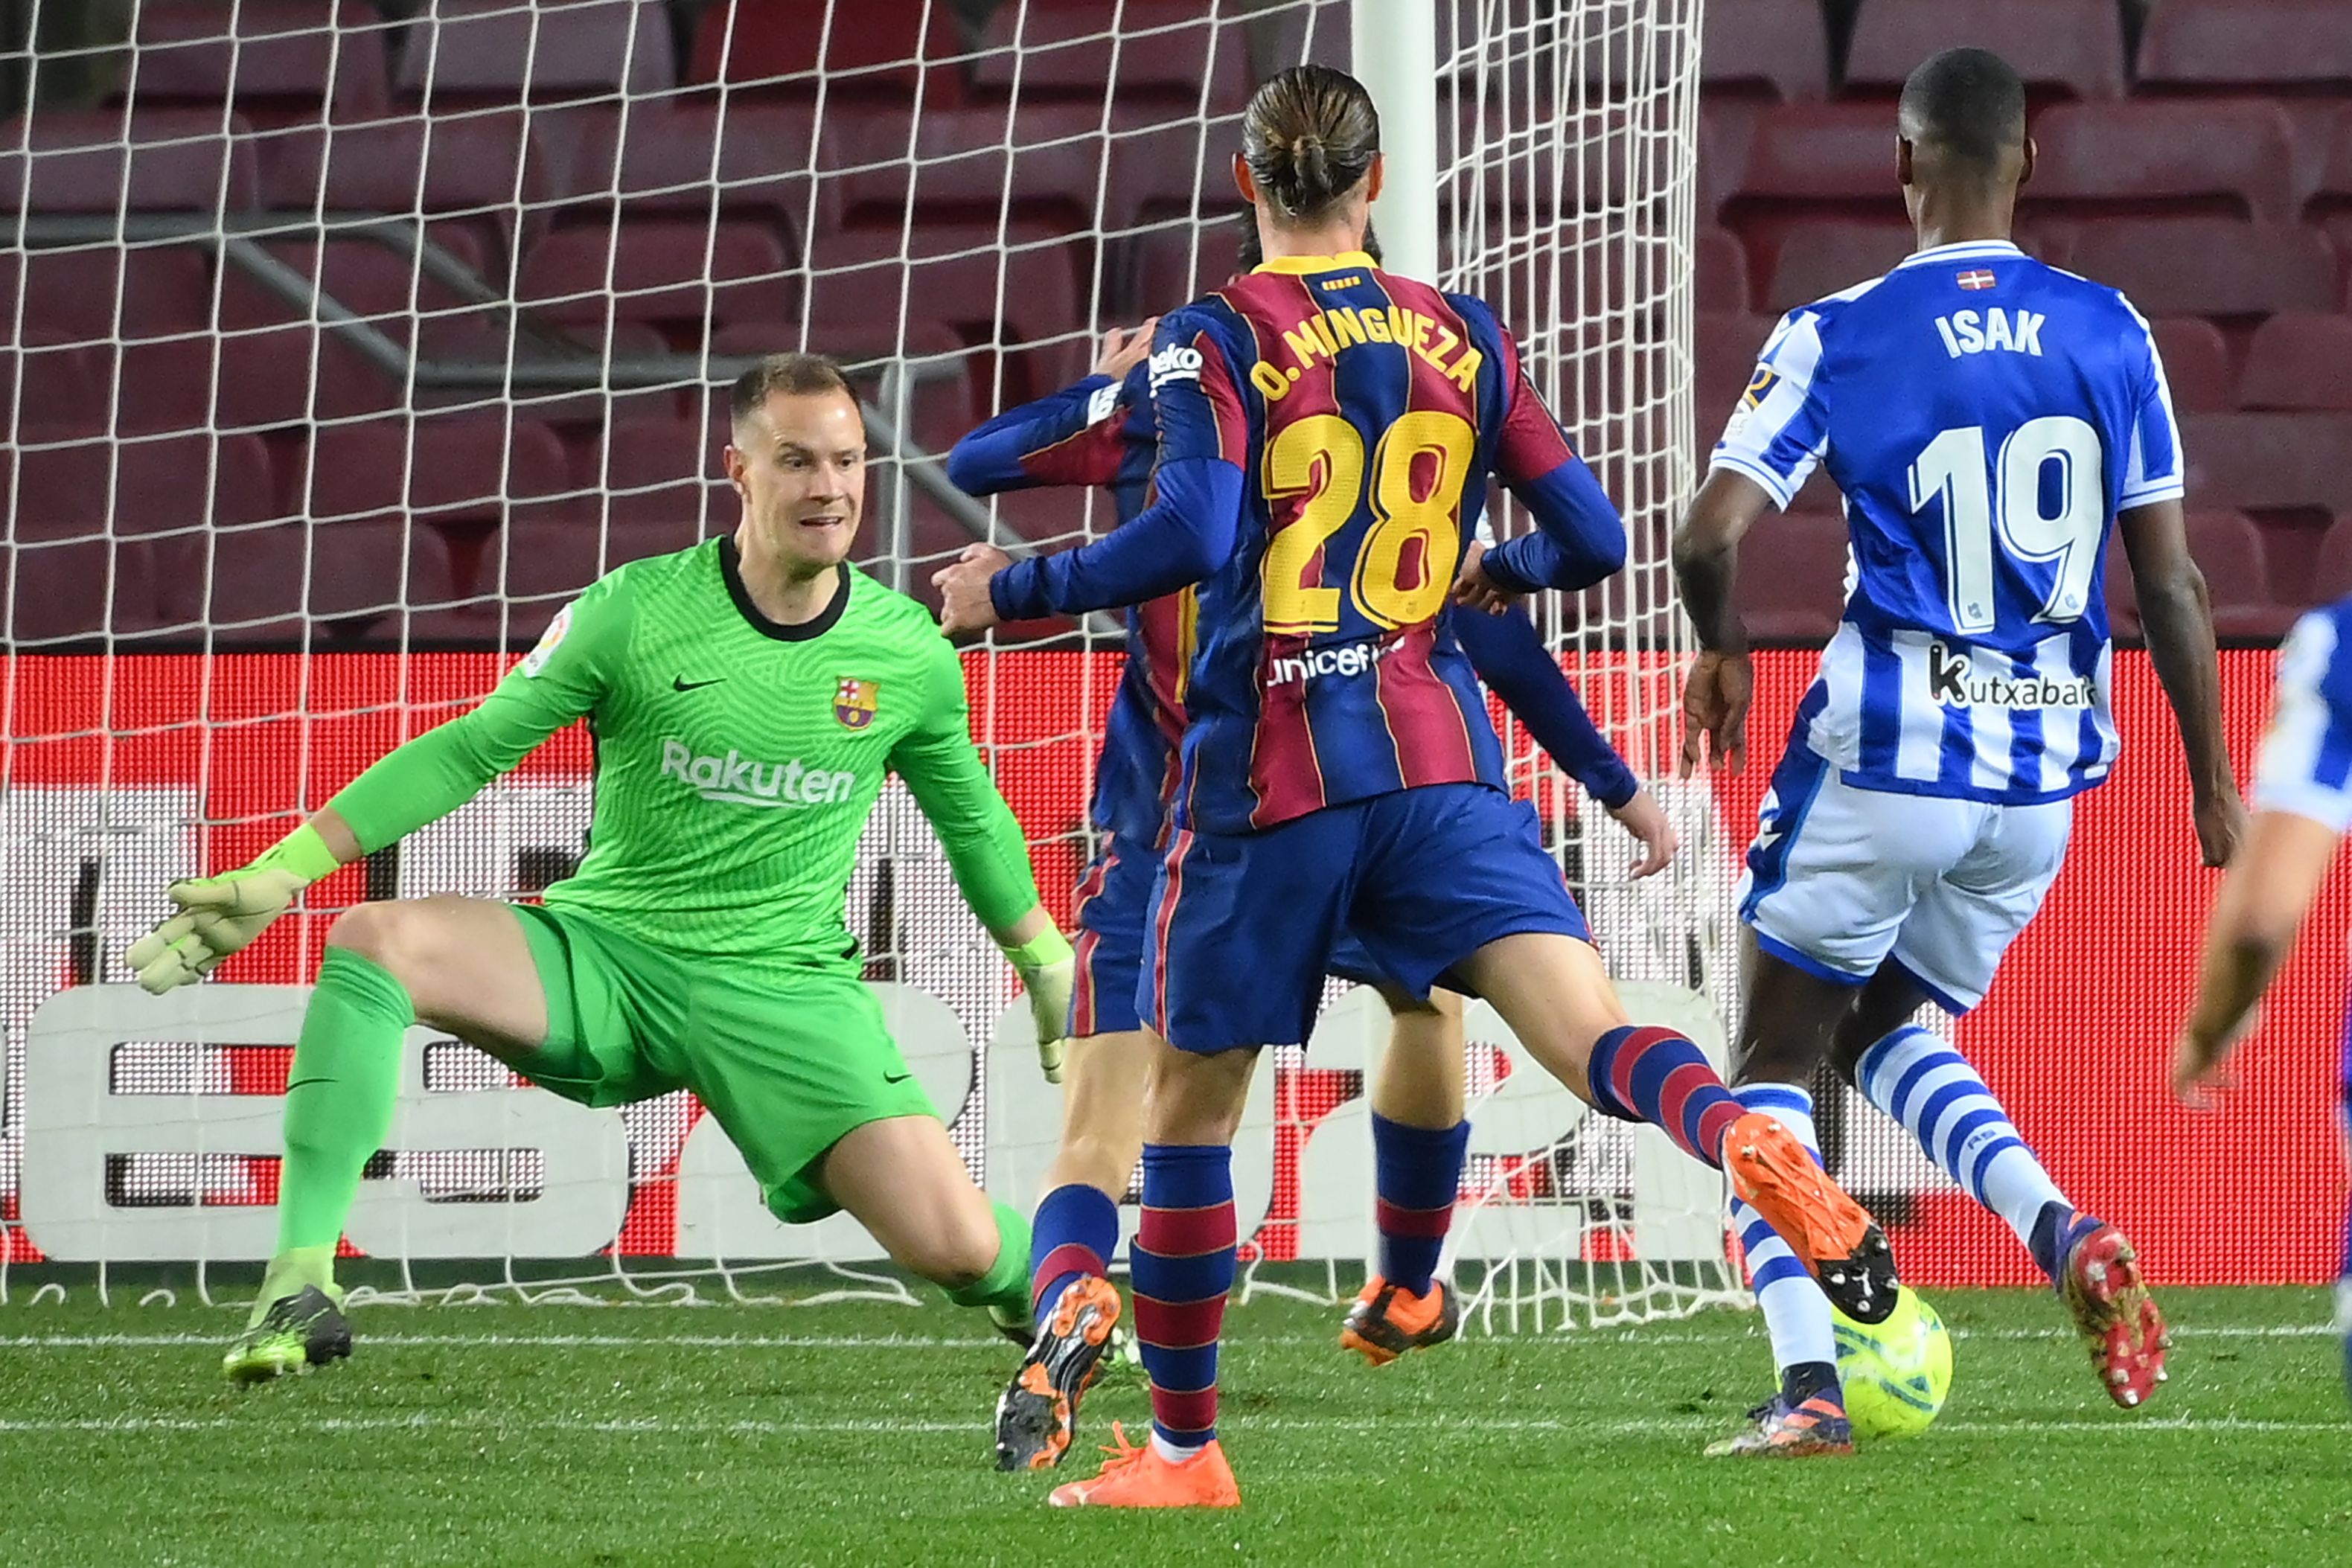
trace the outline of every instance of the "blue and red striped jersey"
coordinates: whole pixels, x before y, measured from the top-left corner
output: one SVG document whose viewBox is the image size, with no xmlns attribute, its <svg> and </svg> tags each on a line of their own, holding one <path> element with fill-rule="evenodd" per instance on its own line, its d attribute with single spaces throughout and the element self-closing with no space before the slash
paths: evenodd
<svg viewBox="0 0 2352 1568">
<path fill-rule="evenodd" d="M 1242 477 L 1232 538 L 1198 587 L 1197 648 L 1185 686 L 1190 714 L 1172 819 L 1175 826 L 1233 833 L 1275 825 L 1323 808 L 1415 786 L 1471 781 L 1504 788 L 1501 751 L 1471 668 L 1453 634 L 1449 593 L 1493 475 L 1526 500 L 1540 528 L 1489 552 L 1489 572 L 1507 586 L 1587 587 L 1622 565 L 1623 527 L 1525 374 L 1515 343 L 1483 303 L 1381 272 L 1365 254 L 1275 260 L 1162 320 L 1148 370 L 1160 434 L 1160 479 L 1191 464 L 1172 509 L 1184 509 L 1195 477 L 1229 464 Z M 1194 522 L 1213 529 L 1219 483 L 1203 486 Z"/>
<path fill-rule="evenodd" d="M 1139 365 L 1121 382 L 1094 375 L 1060 392 L 1004 411 L 959 441 L 946 458 L 950 481 L 973 496 L 1038 486 L 1104 487 L 1122 525 L 1145 509 L 1158 441 L 1144 366 Z M 1147 846 L 1159 841 L 1176 783 L 1178 747 L 1186 720 L 1178 688 L 1182 674 L 1181 628 L 1189 611 L 1188 595 L 1168 595 L 1126 609 L 1125 666 L 1108 716 L 1090 814 L 1095 826 Z"/>
</svg>

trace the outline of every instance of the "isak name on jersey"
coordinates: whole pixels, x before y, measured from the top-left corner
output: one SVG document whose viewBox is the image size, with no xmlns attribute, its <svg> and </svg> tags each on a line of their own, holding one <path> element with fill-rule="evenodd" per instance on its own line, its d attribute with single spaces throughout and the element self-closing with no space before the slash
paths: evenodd
<svg viewBox="0 0 2352 1568">
<path fill-rule="evenodd" d="M 1950 359 L 1990 351 L 2010 351 L 2042 357 L 2042 349 L 2039 334 L 2047 319 L 2045 314 L 2020 308 L 2013 317 L 2002 307 L 1993 307 L 1982 313 L 1967 308 L 1937 318 L 1935 323 Z"/>
</svg>

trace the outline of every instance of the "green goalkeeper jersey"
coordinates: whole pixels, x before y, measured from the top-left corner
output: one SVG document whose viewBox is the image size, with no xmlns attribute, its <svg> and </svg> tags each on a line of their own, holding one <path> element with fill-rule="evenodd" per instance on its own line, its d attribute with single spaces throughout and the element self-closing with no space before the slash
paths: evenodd
<svg viewBox="0 0 2352 1568">
<path fill-rule="evenodd" d="M 545 891 L 548 904 L 585 913 L 657 949 L 777 974 L 856 968 L 843 911 L 862 830 L 890 772 L 903 778 L 944 844 L 959 885 L 985 925 L 1007 928 L 1039 902 L 1021 833 L 971 742 L 961 663 L 921 604 L 845 566 L 840 590 L 816 621 L 788 627 L 767 620 L 744 591 L 731 539 L 620 566 L 556 615 L 537 645 L 475 710 L 410 741 L 373 766 L 330 801 L 370 852 L 458 807 L 562 726 L 585 716 L 593 740 L 593 805 L 587 854 L 574 875 Z"/>
</svg>

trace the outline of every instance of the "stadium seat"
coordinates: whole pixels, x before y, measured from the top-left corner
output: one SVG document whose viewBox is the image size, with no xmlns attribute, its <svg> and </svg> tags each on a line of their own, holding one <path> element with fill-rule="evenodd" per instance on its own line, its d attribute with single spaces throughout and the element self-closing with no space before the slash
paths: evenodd
<svg viewBox="0 0 2352 1568">
<path fill-rule="evenodd" d="M 961 100 L 963 67 L 946 63 L 964 54 L 950 5 L 932 0 L 858 0 L 856 27 L 828 26 L 826 6 L 802 0 L 720 0 L 702 11 L 691 49 L 688 81 L 726 84 L 811 99 L 817 96 L 820 68 L 828 103 L 844 97 L 902 98 L 919 92 L 926 108 L 948 107 Z"/>
<path fill-rule="evenodd" d="M 1105 188 L 1100 215 L 1106 227 L 1124 227 L 1140 197 L 1104 172 L 1113 155 L 1105 140 L 1100 111 L 1074 105 L 1024 106 L 1017 114 L 1002 104 L 904 115 L 887 112 L 845 120 L 841 131 L 828 130 L 817 159 L 845 222 L 899 222 L 911 211 L 917 220 L 992 221 L 1008 214 L 1016 221 L 1051 221 L 1074 229 L 1090 226 L 1097 216 L 1097 187 Z"/>
<path fill-rule="evenodd" d="M 1694 391 L 1696 431 L 1704 451 L 1711 446 L 1739 400 L 1755 368 L 1756 360 L 1775 322 L 1769 317 L 1701 310 L 1696 319 Z"/>
<path fill-rule="evenodd" d="M 260 125 L 328 114 L 346 120 L 380 116 L 389 103 L 386 26 L 373 8 L 339 0 L 151 0 L 137 9 L 133 36 L 139 68 L 126 86 L 133 107 L 198 106 L 213 111 L 222 105 Z"/>
<path fill-rule="evenodd" d="M 1932 54 L 1958 46 L 1987 47 L 2012 63 L 2036 95 L 2058 92 L 2083 99 L 2117 97 L 2125 89 L 2124 32 L 2115 0 L 1972 0 L 1962 5 L 1945 0 L 1863 0 L 1849 43 L 1843 81 L 1848 92 L 1897 94 L 1911 71 Z"/>
<path fill-rule="evenodd" d="M 1746 255 L 1737 236 L 1723 229 L 1701 227 L 1695 239 L 1695 295 L 1701 311 L 1740 312 L 1748 308 L 1749 292 Z"/>
<path fill-rule="evenodd" d="M 2263 322 L 2252 336 L 2241 400 L 2244 407 L 2263 409 L 2352 411 L 2352 318 L 2331 314 L 2277 315 Z"/>
<path fill-rule="evenodd" d="M 1032 3 L 997 6 L 984 30 L 971 68 L 973 86 L 991 94 L 1010 93 L 1016 81 L 1024 100 L 1043 97 L 1083 99 L 1100 108 L 1108 89 L 1124 106 L 1151 97 L 1191 113 L 1203 105 L 1212 115 L 1239 110 L 1250 93 L 1244 28 L 1230 17 L 1215 21 L 1193 0 L 1128 0 L 1115 17 L 1128 39 L 1116 49 L 1109 35 L 1112 15 L 1097 3 L 1047 5 Z"/>
<path fill-rule="evenodd" d="M 31 331 L 20 349 L 0 350 L 0 428 L 14 441 L 21 430 L 27 440 L 39 430 L 89 434 L 104 431 L 109 421 L 111 387 L 96 352 L 57 334 Z M 21 375 L 21 397 L 16 383 Z"/>
<path fill-rule="evenodd" d="M 587 227 L 557 230 L 540 238 L 526 254 L 516 286 L 517 303 L 551 322 L 597 324 L 612 316 L 623 320 L 679 323 L 698 332 L 705 321 L 796 319 L 797 305 L 783 244 L 772 229 L 753 222 L 682 220 L 637 220 L 611 232 Z"/>
<path fill-rule="evenodd" d="M 1157 230 L 1136 236 L 1129 248 L 1132 293 L 1125 314 L 1131 321 L 1164 312 L 1224 283 L 1237 269 L 1242 219 L 1235 219 Z"/>
<path fill-rule="evenodd" d="M 209 538 L 219 531 L 248 527 L 275 518 L 278 515 L 269 455 L 261 438 L 243 434 L 213 437 L 200 432 L 152 440 L 115 444 L 111 515 L 116 532 L 147 540 L 156 570 L 158 606 L 166 623 L 194 624 L 200 617 L 205 575 L 211 569 Z M 89 523 L 103 529 L 109 510 L 106 485 L 91 483 L 91 465 L 75 460 L 66 478 L 94 497 Z M 29 475 L 39 454 L 27 453 L 23 465 Z"/>
<path fill-rule="evenodd" d="M 2326 604 L 2352 592 L 2352 514 L 2337 515 L 2322 540 L 2313 575 L 2309 603 Z"/>
<path fill-rule="evenodd" d="M 2153 321 L 2152 329 L 2177 413 L 2225 413 L 2238 404 L 2229 346 L 2221 330 L 2210 322 L 2196 318 L 2178 318 Z"/>
<path fill-rule="evenodd" d="M 399 635 L 407 611 L 448 605 L 457 598 L 448 546 L 432 528 L 393 521 L 352 521 L 315 527 L 294 522 L 217 532 L 212 539 L 212 570 L 205 580 L 201 622 L 222 643 L 353 642 L 373 632 Z"/>
<path fill-rule="evenodd" d="M 628 90 L 644 94 L 669 89 L 677 78 L 666 8 L 636 0 L 543 0 L 520 7 L 511 0 L 435 0 L 410 23 L 394 78 L 399 93 L 439 112 L 463 103 L 536 103 Z"/>
<path fill-rule="evenodd" d="M 509 246 L 561 183 L 554 161 L 520 112 L 488 110 L 431 117 L 411 116 L 345 125 L 294 127 L 257 138 L 262 162 L 262 201 L 270 210 L 295 214 L 352 213 L 424 214 L 436 237 L 449 225 L 463 225 L 486 241 L 483 249 L 492 269 L 503 269 Z"/>
<path fill-rule="evenodd" d="M 1833 635 L 1842 614 L 1849 551 L 1848 532 L 1842 516 L 1834 513 L 1796 512 L 1760 519 L 1741 552 L 1740 593 L 1748 631 L 1757 642 L 1819 646 Z"/>
<path fill-rule="evenodd" d="M 1708 95 L 1761 91 L 1781 99 L 1821 98 L 1829 88 L 1829 39 L 1819 0 L 1717 0 L 1706 8 L 1700 60 L 1702 90 Z"/>
<path fill-rule="evenodd" d="M 0 620 L 0 643 L 14 651 L 34 651 L 47 643 L 68 643 L 152 630 L 159 620 L 152 551 L 144 540 L 111 537 L 77 526 L 63 529 L 46 528 L 19 515 L 1 552 L 6 557 L 5 620 Z"/>
<path fill-rule="evenodd" d="M 816 187 L 812 163 L 813 111 L 794 106 L 743 102 L 718 105 L 680 96 L 634 101 L 625 110 L 611 105 L 582 106 L 570 118 L 576 138 L 567 161 L 566 201 L 587 210 L 584 222 L 602 223 L 615 203 L 625 215 L 700 215 L 711 210 L 714 191 L 721 214 L 768 222 L 792 243 L 795 256 L 812 223 L 811 201 Z M 830 207 L 814 212 L 814 223 L 830 225 L 838 216 Z M 569 206 L 558 222 L 578 221 Z"/>
<path fill-rule="evenodd" d="M 1900 193 L 1895 172 L 1895 128 L 1893 116 L 1885 106 L 1806 103 L 1773 108 L 1758 116 L 1746 145 L 1745 159 L 1728 194 L 1734 200 L 1885 203 Z"/>
<path fill-rule="evenodd" d="M 950 323 L 973 343 L 1001 342 L 1014 350 L 1008 358 L 1012 384 L 1007 395 L 1019 400 L 1040 395 L 1083 375 L 1091 348 L 1077 293 L 1077 265 L 1082 258 L 1091 275 L 1091 242 L 1033 225 L 923 225 L 904 235 L 896 228 L 819 236 L 812 248 L 808 319 L 814 322 L 888 328 L 906 311 Z"/>
<path fill-rule="evenodd" d="M 602 514 L 616 523 L 654 526 L 677 525 L 714 532 L 734 524 L 740 505 L 721 467 L 721 451 L 730 435 L 724 424 L 684 420 L 638 420 L 612 423 L 597 439 L 572 444 L 569 455 L 571 489 L 589 499 L 582 517 Z"/>
<path fill-rule="evenodd" d="M 1110 132 L 1108 172 L 1103 181 L 1103 223 L 1106 227 L 1123 227 L 1171 218 L 1214 217 L 1244 210 L 1232 181 L 1229 152 L 1239 141 L 1238 120 L 1185 120 L 1143 125 L 1113 122 Z M 1090 176 L 1084 188 L 1086 201 L 1093 203 L 1095 182 Z"/>
<path fill-rule="evenodd" d="M 2282 219 L 2294 215 L 2294 135 L 2288 116 L 2277 104 L 2260 100 L 2158 101 L 2060 105 L 2034 117 L 2032 126 L 2039 154 L 2032 178 L 2023 191 L 2030 211 L 2051 212 L 2053 204 L 2120 204 L 2135 214 L 2170 213 Z"/>
<path fill-rule="evenodd" d="M 2240 512 L 2199 510 L 2187 516 L 2189 549 L 2205 579 L 2217 635 L 2235 641 L 2276 640 L 2291 623 L 2296 611 L 2275 601 L 2270 586 L 2270 569 L 2263 528 Z M 2116 634 L 2136 642 L 2143 637 L 2143 627 L 2127 555 L 2119 540 L 2110 546 L 2107 567 L 2107 602 Z"/>
<path fill-rule="evenodd" d="M 110 246 L 80 245 L 0 254 L 0 299 L 13 300 L 21 266 L 25 319 L 29 325 L 69 338 L 90 340 L 164 337 L 202 331 L 212 318 L 212 287 L 204 250 L 194 245 L 158 245 L 120 248 Z"/>
<path fill-rule="evenodd" d="M 144 110 L 127 115 L 119 110 L 48 112 L 0 123 L 0 207 L 16 207 L 35 214 L 111 214 L 117 212 L 239 212 L 254 206 L 259 186 L 257 161 L 246 120 L 212 110 Z"/>
<path fill-rule="evenodd" d="M 2236 413 L 2183 417 L 2183 441 L 2189 462 L 2188 490 L 2198 505 L 2252 510 L 2314 510 L 2331 513 L 2352 511 L 2352 414 L 2326 413 Z"/>
<path fill-rule="evenodd" d="M 1898 220 L 1881 223 L 1822 222 L 1789 231 L 1780 239 L 1761 303 L 1766 309 L 1777 314 L 1844 290 L 1885 273 L 1911 252 L 1915 238 L 1909 226 Z"/>
<path fill-rule="evenodd" d="M 479 523 L 503 520 L 513 504 L 560 496 L 568 488 L 567 465 L 561 441 L 546 424 L 489 415 L 456 414 L 418 418 L 412 427 L 403 421 L 375 421 L 324 425 L 311 437 L 308 465 L 296 465 L 287 511 L 340 528 L 352 520 L 412 518 L 445 523 Z"/>
<path fill-rule="evenodd" d="M 2142 89 L 2270 89 L 2333 86 L 2338 90 L 2352 78 L 2352 37 L 2340 0 L 2165 0 L 2149 7 L 2137 57 L 2137 75 Z"/>
<path fill-rule="evenodd" d="M 2255 317 L 2284 310 L 2326 310 L 2336 296 L 2336 258 L 2325 237 L 2309 228 L 2209 217 L 2101 219 L 2085 224 L 2069 248 L 2069 268 L 2124 291 L 2142 313 L 2150 316 Z"/>
</svg>

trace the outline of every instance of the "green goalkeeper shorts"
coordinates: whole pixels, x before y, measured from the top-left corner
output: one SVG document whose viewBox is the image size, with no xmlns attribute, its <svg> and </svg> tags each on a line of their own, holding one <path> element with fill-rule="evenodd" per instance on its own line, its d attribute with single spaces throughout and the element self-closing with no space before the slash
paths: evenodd
<svg viewBox="0 0 2352 1568">
<path fill-rule="evenodd" d="M 814 971 L 783 982 L 739 980 L 722 963 L 692 963 L 661 952 L 573 912 L 515 904 L 546 996 L 550 1030 L 538 1063 L 524 1071 L 531 1082 L 574 1102 L 601 1108 L 632 1103 L 685 1087 L 698 1096 L 738 1148 L 773 1214 L 787 1223 L 810 1223 L 837 1211 L 820 1179 L 819 1162 L 831 1146 L 856 1127 L 878 1119 L 940 1113 L 906 1065 L 872 993 L 858 977 Z"/>
</svg>

